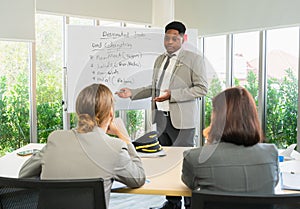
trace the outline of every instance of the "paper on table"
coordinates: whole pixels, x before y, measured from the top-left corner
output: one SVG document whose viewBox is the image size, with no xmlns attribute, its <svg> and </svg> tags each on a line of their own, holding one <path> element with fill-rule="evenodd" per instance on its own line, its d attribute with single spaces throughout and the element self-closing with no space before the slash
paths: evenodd
<svg viewBox="0 0 300 209">
<path fill-rule="evenodd" d="M 128 186 L 118 181 L 114 180 L 112 185 L 111 190 L 115 190 L 125 188 Z M 146 179 L 145 183 L 150 183 L 150 180 L 148 179 Z"/>
<path fill-rule="evenodd" d="M 299 173 L 289 172 L 282 172 L 281 174 L 280 172 L 281 178 L 281 187 L 282 189 L 293 190 L 300 190 L 300 175 Z"/>
<path fill-rule="evenodd" d="M 293 151 L 297 145 L 298 144 L 293 144 L 289 146 L 285 149 L 285 150 L 280 153 L 280 155 L 284 156 L 285 161 L 286 160 L 290 160 L 293 159 L 291 155 Z"/>
<path fill-rule="evenodd" d="M 159 151 L 154 153 L 149 153 L 137 152 L 139 156 L 139 157 L 144 158 L 153 158 L 166 156 L 166 154 L 164 150 Z"/>
<path fill-rule="evenodd" d="M 118 181 L 114 180 L 112 185 L 111 190 L 123 188 L 126 188 L 128 186 Z"/>
</svg>

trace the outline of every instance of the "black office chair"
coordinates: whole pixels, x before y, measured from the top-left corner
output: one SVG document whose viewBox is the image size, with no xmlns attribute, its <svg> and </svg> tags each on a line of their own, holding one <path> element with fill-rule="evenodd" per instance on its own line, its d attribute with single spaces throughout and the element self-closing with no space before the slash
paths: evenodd
<svg viewBox="0 0 300 209">
<path fill-rule="evenodd" d="M 95 179 L 59 180 L 50 180 L 28 179 L 21 179 L 0 177 L 0 209 L 106 209 L 106 206 L 103 179 L 99 178 Z"/>
<path fill-rule="evenodd" d="M 191 208 L 194 209 L 296 209 L 300 209 L 300 193 L 288 194 L 280 194 L 260 195 L 256 194 L 236 193 L 224 193 L 205 191 L 193 191 L 192 195 L 192 199 Z"/>
</svg>

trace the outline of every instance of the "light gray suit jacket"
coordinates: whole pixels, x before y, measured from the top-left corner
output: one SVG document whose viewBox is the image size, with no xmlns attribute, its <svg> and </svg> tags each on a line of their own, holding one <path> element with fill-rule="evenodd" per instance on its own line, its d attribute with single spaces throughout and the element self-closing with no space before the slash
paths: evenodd
<svg viewBox="0 0 300 209">
<path fill-rule="evenodd" d="M 221 142 L 217 146 L 215 150 L 207 160 L 203 160 L 203 156 L 199 154 L 214 145 L 205 145 L 204 147 L 187 150 L 184 154 L 184 159 L 182 171 L 182 181 L 192 190 L 197 189 L 224 192 L 268 193 L 270 194 L 274 193 L 274 189 L 278 182 L 279 177 L 278 156 L 277 148 L 272 144 L 264 144 L 260 143 L 249 147 L 240 146 L 230 143 Z"/>
<path fill-rule="evenodd" d="M 196 99 L 206 95 L 208 86 L 207 82 L 205 66 L 203 57 L 195 53 L 185 50 L 181 50 L 179 54 L 170 80 L 170 84 L 169 88 L 171 91 L 171 97 L 169 101 L 169 107 L 171 120 L 174 127 L 178 129 L 182 129 L 195 128 L 198 123 L 197 119 L 198 117 L 198 108 L 196 104 Z M 133 100 L 151 97 L 154 98 L 156 86 L 159 79 L 158 77 L 159 71 L 165 57 L 164 53 L 158 57 L 155 62 L 154 67 L 152 80 L 152 84 L 146 87 L 139 88 L 135 89 L 131 89 L 132 93 L 131 99 Z M 155 104 L 156 103 L 152 102 L 153 118 L 153 123 L 155 116 Z"/>
<path fill-rule="evenodd" d="M 103 178 L 105 190 L 107 207 L 108 206 L 112 180 L 115 179 L 125 184 L 130 187 L 138 187 L 143 185 L 145 181 L 145 175 L 140 158 L 138 156 L 132 143 L 128 145 L 119 139 L 108 136 L 101 128 L 96 127 L 92 132 L 80 134 L 73 130 L 65 130 L 55 131 L 49 135 L 47 144 L 40 152 L 33 155 L 30 159 L 25 162 L 20 171 L 19 178 L 40 176 L 43 179 L 72 179 L 95 178 Z"/>
</svg>

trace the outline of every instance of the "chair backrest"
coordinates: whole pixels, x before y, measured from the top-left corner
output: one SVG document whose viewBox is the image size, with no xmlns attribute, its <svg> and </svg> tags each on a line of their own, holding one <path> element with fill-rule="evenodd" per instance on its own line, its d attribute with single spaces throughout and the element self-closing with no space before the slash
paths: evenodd
<svg viewBox="0 0 300 209">
<path fill-rule="evenodd" d="M 103 179 L 99 178 L 95 179 L 49 180 L 29 179 L 24 179 L 0 177 L 0 209 L 106 209 L 104 186 Z"/>
<path fill-rule="evenodd" d="M 194 209 L 291 209 L 300 208 L 300 193 L 286 194 L 274 194 L 266 195 L 239 193 L 240 194 L 234 193 L 225 193 L 205 191 L 199 191 L 193 191 L 192 196 L 191 208 Z"/>
</svg>

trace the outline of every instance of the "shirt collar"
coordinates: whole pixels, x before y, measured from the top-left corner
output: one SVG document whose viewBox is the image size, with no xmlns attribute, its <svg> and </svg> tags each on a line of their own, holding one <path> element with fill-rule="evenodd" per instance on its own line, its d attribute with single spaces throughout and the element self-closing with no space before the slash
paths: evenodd
<svg viewBox="0 0 300 209">
<path fill-rule="evenodd" d="M 173 56 L 174 54 L 177 58 L 179 54 L 182 49 L 182 48 L 178 49 L 176 52 L 172 53 Z M 169 53 L 165 52 L 165 56 L 169 55 L 167 54 Z"/>
</svg>

